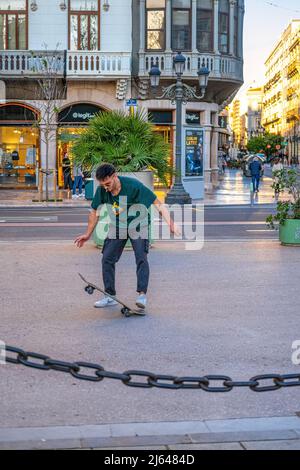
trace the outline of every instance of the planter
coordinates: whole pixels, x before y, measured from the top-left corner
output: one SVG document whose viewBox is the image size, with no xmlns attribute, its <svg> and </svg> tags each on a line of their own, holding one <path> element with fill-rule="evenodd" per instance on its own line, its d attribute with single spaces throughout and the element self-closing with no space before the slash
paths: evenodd
<svg viewBox="0 0 300 470">
<path fill-rule="evenodd" d="M 101 248 L 103 245 L 108 233 L 109 227 L 109 218 L 107 209 L 105 204 L 101 209 L 100 214 L 100 218 L 99 222 L 96 227 L 93 234 L 93 239 L 97 247 Z M 142 182 L 146 186 L 153 191 L 153 172 L 149 170 L 133 173 L 118 173 L 119 176 L 125 176 L 135 178 Z M 128 240 L 125 248 L 130 248 L 132 243 Z M 98 188 L 98 182 L 95 181 L 94 190 Z M 153 218 L 151 218 L 151 227 L 153 222 L 152 223 Z M 151 235 L 150 237 L 150 243 L 151 241 Z"/>
<path fill-rule="evenodd" d="M 289 219 L 285 221 L 284 225 L 280 225 L 279 233 L 279 237 L 282 244 L 283 245 L 287 245 L 300 246 L 300 219 Z"/>
</svg>

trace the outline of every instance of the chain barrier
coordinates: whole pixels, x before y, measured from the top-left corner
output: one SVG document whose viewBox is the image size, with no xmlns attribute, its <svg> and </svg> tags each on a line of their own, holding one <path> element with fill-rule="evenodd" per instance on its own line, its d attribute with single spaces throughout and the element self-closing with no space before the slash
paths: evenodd
<svg viewBox="0 0 300 470">
<path fill-rule="evenodd" d="M 300 374 L 285 374 L 287 375 L 273 374 L 258 375 L 247 381 L 233 381 L 229 376 L 211 375 L 195 377 L 178 377 L 171 375 L 162 375 L 144 371 L 136 370 L 129 370 L 122 373 L 118 373 L 107 371 L 99 364 L 83 362 L 67 362 L 52 359 L 48 356 L 41 354 L 25 351 L 16 347 L 6 346 L 6 351 L 17 355 L 15 356 L 6 356 L 6 362 L 14 364 L 21 364 L 28 367 L 45 371 L 53 370 L 70 374 L 76 379 L 94 382 L 100 382 L 107 378 L 121 381 L 125 386 L 140 388 L 159 388 L 176 390 L 181 389 L 200 389 L 207 392 L 214 393 L 222 393 L 229 392 L 236 388 L 248 388 L 255 392 L 269 392 L 285 388 L 300 386 Z M 83 373 L 82 369 L 89 369 L 91 374 Z"/>
</svg>

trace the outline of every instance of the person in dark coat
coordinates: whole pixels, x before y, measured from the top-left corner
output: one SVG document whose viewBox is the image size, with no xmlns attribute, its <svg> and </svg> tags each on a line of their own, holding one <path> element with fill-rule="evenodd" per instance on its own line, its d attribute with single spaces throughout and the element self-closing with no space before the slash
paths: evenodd
<svg viewBox="0 0 300 470">
<path fill-rule="evenodd" d="M 255 157 L 254 159 L 249 166 L 249 167 L 251 174 L 253 186 L 253 191 L 257 193 L 259 192 L 259 187 L 261 175 L 262 168 L 262 164 L 259 158 Z"/>
</svg>

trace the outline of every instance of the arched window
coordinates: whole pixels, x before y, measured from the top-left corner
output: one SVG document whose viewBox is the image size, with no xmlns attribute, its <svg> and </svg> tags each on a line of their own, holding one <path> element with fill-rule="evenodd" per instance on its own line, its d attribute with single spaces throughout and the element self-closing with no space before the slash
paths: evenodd
<svg viewBox="0 0 300 470">
<path fill-rule="evenodd" d="M 157 51 L 165 49 L 165 0 L 147 0 L 146 5 L 146 46 L 147 50 L 157 50 Z"/>
<path fill-rule="evenodd" d="M 172 3 L 172 49 L 178 51 L 186 51 L 191 50 L 191 0 L 173 0 Z"/>
<path fill-rule="evenodd" d="M 230 9 L 229 4 L 229 0 L 219 0 L 219 50 L 221 53 L 228 54 L 229 52 L 229 15 Z"/>
<path fill-rule="evenodd" d="M 197 0 L 197 49 L 201 52 L 209 52 L 213 51 L 213 29 L 214 27 L 213 0 Z"/>
</svg>

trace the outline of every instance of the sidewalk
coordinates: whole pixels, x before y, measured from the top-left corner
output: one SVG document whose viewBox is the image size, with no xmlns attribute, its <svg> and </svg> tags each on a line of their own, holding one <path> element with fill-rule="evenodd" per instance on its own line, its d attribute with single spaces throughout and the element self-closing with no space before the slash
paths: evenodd
<svg viewBox="0 0 300 470">
<path fill-rule="evenodd" d="M 300 450 L 300 418 L 296 416 L 283 417 L 224 420 L 214 420 L 183 422 L 133 423 L 123 424 L 49 427 L 35 428 L 0 428 L 0 450 L 69 449 L 135 450 L 187 451 L 206 450 Z"/>
<path fill-rule="evenodd" d="M 271 204 L 275 204 L 274 191 L 272 188 L 273 181 L 269 174 L 268 168 L 266 168 L 265 176 L 261 181 L 259 194 L 252 195 L 251 190 L 252 182 L 251 178 L 244 177 L 241 170 L 227 170 L 223 180 L 221 180 L 219 188 L 214 190 L 211 194 L 206 194 L 205 201 L 205 205 L 240 205 L 251 204 L 256 205 Z"/>
<path fill-rule="evenodd" d="M 251 178 L 245 178 L 240 170 L 227 170 L 223 180 L 220 181 L 220 187 L 212 192 L 212 194 L 206 194 L 205 199 L 203 202 L 205 206 L 229 205 L 256 205 L 275 204 L 274 192 L 271 186 L 273 182 L 269 176 L 265 176 L 261 183 L 260 193 L 256 195 L 251 199 L 251 193 L 250 189 L 251 183 Z M 72 200 L 71 194 L 66 191 L 58 191 L 57 196 L 59 199 L 63 199 L 63 202 L 56 202 L 42 203 L 32 202 L 33 199 L 38 199 L 38 193 L 32 191 L 0 190 L 0 207 L 18 207 L 22 206 L 37 207 L 90 207 L 90 201 L 82 200 Z M 155 192 L 162 202 L 165 196 L 166 191 L 159 190 Z M 50 194 L 50 199 L 53 199 L 53 194 Z"/>
</svg>

